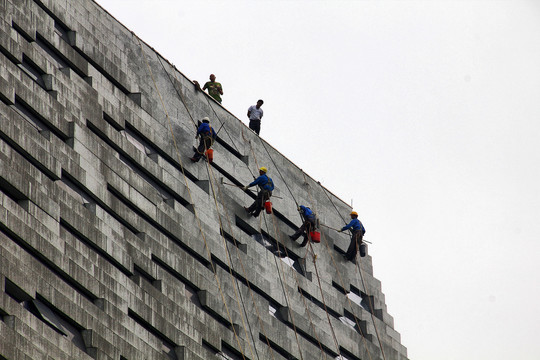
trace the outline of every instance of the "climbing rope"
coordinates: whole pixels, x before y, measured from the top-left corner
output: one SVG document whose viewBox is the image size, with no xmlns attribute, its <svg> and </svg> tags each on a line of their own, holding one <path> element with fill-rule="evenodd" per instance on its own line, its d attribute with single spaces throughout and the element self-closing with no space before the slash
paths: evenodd
<svg viewBox="0 0 540 360">
<path fill-rule="evenodd" d="M 358 244 L 356 244 L 357 249 L 356 250 L 356 256 L 359 260 L 356 263 L 356 267 L 360 275 L 363 287 L 369 302 L 371 311 L 369 311 L 371 316 L 372 321 L 381 352 L 384 360 L 386 360 L 385 354 L 376 323 L 374 317 L 374 308 L 369 293 L 365 284 L 364 279 L 363 273 L 360 264 L 361 260 L 361 256 L 358 256 Z M 325 188 L 319 183 L 318 183 L 321 187 L 324 193 L 332 204 L 336 211 L 339 216 L 340 216 L 346 225 L 347 223 L 328 194 Z"/>
<path fill-rule="evenodd" d="M 269 342 L 260 314 L 257 304 L 253 295 L 253 291 L 251 287 L 250 281 L 248 281 L 247 273 L 241 255 L 238 258 L 248 287 L 253 304 L 255 308 L 261 329 L 266 340 L 267 344 L 270 349 L 273 358 L 274 358 L 274 354 Z M 229 226 L 231 236 L 235 245 L 238 246 L 236 239 L 234 235 L 232 224 L 226 210 L 225 211 L 225 217 Z M 221 193 L 220 187 L 214 187 L 218 189 L 218 195 L 221 199 L 222 208 L 226 209 L 225 204 L 223 197 Z M 224 238 L 224 243 L 227 249 L 228 254 L 230 259 L 229 249 Z M 214 176 L 212 171 L 209 172 L 212 174 L 213 181 L 215 180 L 215 176 Z M 220 224 L 222 224 L 221 215 L 219 214 L 219 210 L 217 210 L 220 217 Z M 213 190 L 214 199 L 216 199 L 215 190 Z M 229 263 L 230 268 L 233 269 L 232 263 Z M 207 168 L 211 170 L 210 166 Z M 216 203 L 216 210 L 217 208 L 217 201 Z M 221 226 L 223 230 L 223 226 L 221 225 Z"/>
<path fill-rule="evenodd" d="M 302 292 L 300 292 L 301 297 L 308 316 L 313 333 L 317 341 L 320 348 L 322 354 L 326 357 L 326 352 L 323 350 L 321 342 L 318 336 L 314 325 L 311 317 L 311 313 L 307 304 L 304 296 Z M 274 257 L 279 276 L 280 276 L 280 281 L 286 300 L 289 313 L 295 334 L 297 337 L 297 332 L 296 327 L 290 306 L 289 307 L 288 301 L 287 292 L 280 274 L 279 269 L 277 263 L 276 257 Z M 274 231 L 276 235 L 276 240 L 279 252 L 282 246 L 284 250 L 287 257 L 290 258 L 288 251 L 286 246 L 282 244 L 279 240 L 279 234 L 276 223 L 275 216 L 272 216 L 272 220 Z M 296 272 L 293 272 L 297 288 L 300 288 L 300 284 Z M 250 148 L 256 162 L 258 164 L 251 142 L 249 142 Z M 267 233 L 270 233 L 268 223 L 266 222 L 266 218 L 264 218 L 267 230 Z M 281 262 L 281 272 L 285 274 L 285 270 L 283 268 L 283 262 Z M 302 353 L 299 347 L 300 355 L 302 358 Z"/>
<path fill-rule="evenodd" d="M 207 243 L 205 234 L 202 228 L 201 222 L 196 209 L 186 175 L 184 169 L 172 127 L 172 123 L 160 92 L 158 88 L 151 68 L 139 38 L 132 33 L 137 39 L 155 88 L 157 92 L 165 114 L 168 121 L 170 131 L 177 156 L 179 162 L 182 170 L 182 172 L 191 202 L 193 205 L 194 214 L 196 218 L 199 230 L 203 239 L 208 256 L 221 297 L 231 324 L 231 326 L 241 354 L 243 359 L 246 360 L 244 353 L 239 337 L 233 325 L 232 327 L 233 321 L 227 303 L 226 303 L 224 294 L 214 265 L 211 257 L 211 253 Z M 253 353 L 250 345 L 250 349 L 253 357 Z"/>
<path fill-rule="evenodd" d="M 361 269 L 360 264 L 361 260 L 356 262 L 356 267 L 360 275 L 362 283 L 363 286 L 365 291 L 368 298 L 368 302 L 370 307 L 370 313 L 371 317 L 375 330 L 376 334 L 383 357 L 386 360 L 386 359 L 383 347 L 381 341 L 377 326 L 375 321 L 374 314 L 374 308 L 372 300 L 372 297 L 368 295 L 367 288 L 366 284 L 365 283 L 363 272 Z M 358 244 L 357 246 L 357 253 L 358 251 Z M 362 258 L 361 257 L 357 255 L 358 258 Z"/>
<path fill-rule="evenodd" d="M 280 282 L 285 299 L 286 304 L 295 335 L 298 347 L 299 354 L 301 359 L 303 360 L 303 355 L 298 336 L 298 333 L 291 307 L 289 299 L 290 295 L 285 286 L 283 281 L 282 274 L 285 274 L 285 271 L 283 267 L 283 261 L 281 261 L 281 273 L 280 273 L 277 260 L 277 256 L 274 256 L 274 260 L 278 274 Z M 269 235 L 269 229 L 268 224 L 266 221 L 266 217 L 264 219 L 266 226 L 266 230 Z M 279 245 L 279 241 L 277 238 L 277 230 L 275 230 L 276 234 L 276 240 Z M 318 341 L 322 352 L 322 346 L 319 340 Z M 280 248 L 278 244 L 278 252 Z M 283 246 L 285 249 L 287 247 Z M 288 258 L 288 253 L 287 256 Z"/>
<path fill-rule="evenodd" d="M 238 258 L 240 262 L 246 283 L 248 287 L 251 298 L 256 311 L 260 326 L 269 348 L 273 359 L 274 359 L 274 352 L 269 342 L 261 317 L 257 304 L 253 295 L 253 290 L 248 279 L 246 270 L 241 257 Z M 212 190 L 212 193 L 216 207 L 221 229 L 224 229 L 223 223 L 217 202 L 217 198 L 214 183 L 215 177 L 209 162 L 206 162 L 206 166 Z M 232 272 L 234 269 L 229 248 L 223 234 L 221 236 L 227 253 L 227 257 L 230 275 L 235 279 L 236 286 L 239 288 L 238 281 Z M 188 113 L 194 125 L 196 126 L 195 122 L 190 112 L 186 102 L 181 92 L 179 92 L 160 59 L 162 67 L 167 74 L 172 85 L 175 89 Z M 242 295 L 239 292 L 239 295 L 249 328 L 251 337 L 258 357 L 258 355 L 252 330 L 249 322 L 245 305 Z M 237 243 L 233 234 L 231 222 L 227 214 L 225 214 L 235 246 Z M 226 208 L 222 197 L 222 205 L 225 210 Z M 175 71 L 175 77 L 178 83 L 179 82 Z M 208 150 L 205 142 L 205 152 Z M 220 195 L 220 189 L 218 186 L 217 188 Z M 215 114 L 219 121 L 220 121 L 219 117 Z M 222 123 L 222 128 L 225 123 Z"/>
<path fill-rule="evenodd" d="M 341 287 L 345 290 L 345 285 L 341 273 L 333 255 L 334 251 L 331 251 L 327 240 L 321 232 L 322 241 L 325 245 L 328 251 L 326 252 L 329 254 L 335 269 L 338 275 Z M 362 337 L 364 346 L 367 352 L 370 359 L 371 360 L 371 355 L 369 349 L 367 345 L 367 340 L 360 326 L 359 320 L 354 312 L 354 308 L 351 301 L 349 297 L 346 296 L 349 306 L 352 311 L 353 316 L 357 327 Z M 304 178 L 304 182 L 308 185 L 308 189 L 307 191 L 309 196 L 312 203 L 315 203 L 311 193 L 309 189 L 309 184 L 307 183 L 306 174 L 302 171 Z"/>
<path fill-rule="evenodd" d="M 323 294 L 322 299 L 327 318 L 331 331 L 334 342 L 336 346 L 337 353 L 341 356 L 341 352 L 338 340 L 330 318 L 324 296 Z M 273 159 L 265 145 L 263 140 L 261 138 L 261 143 L 271 161 L 278 172 L 283 182 L 286 186 L 297 207 L 298 207 L 298 203 L 293 193 L 287 184 L 287 183 Z M 316 256 L 313 256 L 313 262 L 321 294 L 323 293 L 322 286 L 319 275 L 316 263 Z M 309 238 L 308 241 L 311 247 L 311 239 L 308 233 Z M 287 252 L 286 246 L 285 251 Z"/>
<path fill-rule="evenodd" d="M 243 299 L 241 293 L 239 295 L 239 288 L 238 279 L 232 274 L 233 266 L 231 260 L 231 256 L 223 231 L 221 231 L 221 237 L 223 241 L 226 251 L 229 270 L 231 276 L 234 280 L 236 287 L 234 287 L 235 295 L 238 302 L 238 293 L 242 303 L 242 305 L 248 326 L 250 335 L 252 339 L 256 354 L 258 359 L 259 357 L 256 347 L 256 344 L 248 317 L 247 312 L 245 308 L 245 304 Z M 220 229 L 224 229 L 223 223 L 221 217 L 218 204 L 211 172 L 211 168 L 209 162 L 205 162 L 210 182 L 210 186 L 212 191 L 212 194 L 218 216 L 220 227 Z M 242 321 L 245 329 L 244 317 L 242 315 Z"/>
</svg>

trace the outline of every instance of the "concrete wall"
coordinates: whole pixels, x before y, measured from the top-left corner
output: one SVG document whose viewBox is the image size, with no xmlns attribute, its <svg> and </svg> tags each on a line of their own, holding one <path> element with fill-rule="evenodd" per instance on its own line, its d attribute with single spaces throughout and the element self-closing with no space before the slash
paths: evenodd
<svg viewBox="0 0 540 360">
<path fill-rule="evenodd" d="M 303 249 L 287 237 L 301 224 L 295 201 L 317 210 L 321 223 L 339 226 L 351 209 L 302 171 L 205 94 L 195 89 L 193 83 L 91 0 L 0 0 L 0 170 L 0 359 L 325 359 L 382 359 L 381 342 L 385 359 L 406 359 L 406 351 L 387 311 L 380 282 L 373 277 L 371 257 L 362 258 L 359 269 L 339 256 L 348 245 L 349 237 L 322 227 L 322 242 Z M 251 203 L 254 194 L 221 183 L 247 184 L 257 171 L 257 165 L 266 165 L 276 185 L 273 216 L 247 217 L 242 207 Z M 224 125 L 216 144 L 214 164 L 190 163 L 196 121 L 207 115 L 216 129 Z"/>
</svg>

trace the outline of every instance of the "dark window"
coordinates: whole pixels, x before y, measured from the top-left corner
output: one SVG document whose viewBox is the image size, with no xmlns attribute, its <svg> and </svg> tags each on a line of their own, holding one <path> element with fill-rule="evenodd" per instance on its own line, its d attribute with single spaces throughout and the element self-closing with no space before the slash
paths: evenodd
<svg viewBox="0 0 540 360">
<path fill-rule="evenodd" d="M 24 301 L 28 301 L 32 299 L 32 297 L 14 283 L 6 277 L 5 280 L 5 293 L 19 303 L 23 303 Z"/>
<path fill-rule="evenodd" d="M 298 359 L 288 352 L 283 348 L 274 342 L 272 341 L 261 333 L 259 335 L 259 339 L 262 341 L 278 354 L 280 355 L 284 358 L 288 360 L 296 360 Z"/>
<path fill-rule="evenodd" d="M 12 26 L 25 40 L 29 42 L 33 42 L 34 41 L 30 35 L 19 26 L 13 21 L 12 22 Z"/>
<path fill-rule="evenodd" d="M 25 74 L 27 75 L 42 88 L 47 91 L 43 77 L 46 73 L 35 64 L 32 60 L 28 58 L 26 54 L 23 54 L 23 58 L 22 63 L 18 64 L 17 66 L 22 69 Z"/>
<path fill-rule="evenodd" d="M 10 198 L 15 202 L 19 203 L 21 201 L 28 200 L 28 198 L 20 191 L 14 186 L 5 179 L 1 177 L 0 178 L 0 191 L 6 195 Z"/>
</svg>

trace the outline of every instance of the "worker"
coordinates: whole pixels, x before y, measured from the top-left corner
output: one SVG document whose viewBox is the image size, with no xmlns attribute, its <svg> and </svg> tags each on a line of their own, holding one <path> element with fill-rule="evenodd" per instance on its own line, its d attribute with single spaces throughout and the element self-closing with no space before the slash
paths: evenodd
<svg viewBox="0 0 540 360">
<path fill-rule="evenodd" d="M 352 232 L 351 242 L 347 251 L 344 256 L 347 260 L 354 262 L 356 255 L 357 251 L 362 243 L 362 241 L 365 231 L 363 224 L 358 219 L 358 213 L 353 210 L 350 214 L 351 220 L 348 225 L 344 226 L 344 227 L 338 231 L 342 232 L 350 228 Z"/>
<path fill-rule="evenodd" d="M 257 217 L 263 208 L 266 201 L 270 199 L 272 192 L 274 189 L 274 184 L 271 178 L 266 175 L 267 171 L 268 171 L 266 167 L 261 167 L 259 170 L 259 176 L 252 182 L 248 185 L 244 186 L 243 189 L 245 191 L 252 186 L 258 185 L 260 189 L 254 202 L 250 207 L 244 207 L 244 208 L 248 214 Z"/>
<path fill-rule="evenodd" d="M 250 121 L 249 122 L 249 128 L 256 132 L 257 135 L 259 135 L 261 122 L 263 115 L 263 109 L 260 107 L 263 105 L 264 101 L 262 100 L 258 100 L 256 104 L 249 107 L 248 110 L 247 115 Z"/>
<path fill-rule="evenodd" d="M 198 162 L 203 155 L 205 154 L 208 149 L 210 149 L 214 142 L 217 137 L 216 133 L 209 123 L 209 117 L 203 117 L 202 122 L 197 129 L 196 138 L 200 137 L 199 145 L 194 154 L 190 159 L 193 162 Z"/>
<path fill-rule="evenodd" d="M 306 246 L 309 238 L 308 234 L 315 230 L 317 227 L 317 218 L 315 213 L 308 207 L 301 205 L 298 208 L 303 220 L 303 224 L 301 226 L 293 235 L 289 235 L 289 238 L 295 242 L 302 234 L 304 239 L 300 246 L 302 247 Z"/>
<path fill-rule="evenodd" d="M 221 104 L 222 100 L 220 95 L 223 95 L 223 89 L 221 83 L 215 81 L 216 77 L 213 73 L 209 77 L 209 81 L 205 83 L 202 89 L 203 91 L 208 88 L 208 91 L 209 95 L 213 98 L 219 103 Z"/>
</svg>

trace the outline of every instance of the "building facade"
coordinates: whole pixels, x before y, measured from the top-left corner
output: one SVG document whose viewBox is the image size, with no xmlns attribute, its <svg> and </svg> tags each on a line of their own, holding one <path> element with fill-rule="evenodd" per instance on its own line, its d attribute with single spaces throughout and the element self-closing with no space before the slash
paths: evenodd
<svg viewBox="0 0 540 360">
<path fill-rule="evenodd" d="M 321 226 L 321 242 L 303 248 L 288 238 L 302 223 L 296 205 L 306 204 L 316 211 L 322 224 L 344 224 L 351 208 L 309 176 L 201 90 L 171 64 L 91 0 L 0 0 L 0 271 L 0 359 L 184 359 L 407 359 L 407 353 L 387 311 L 380 282 L 374 278 L 369 254 L 356 265 L 341 258 L 350 237 Z M 238 188 L 250 182 L 263 164 L 274 181 L 273 213 L 249 218 L 242 207 L 252 202 L 256 193 Z M 191 163 L 196 123 L 205 116 L 220 130 L 215 146 L 214 163 Z"/>
</svg>

